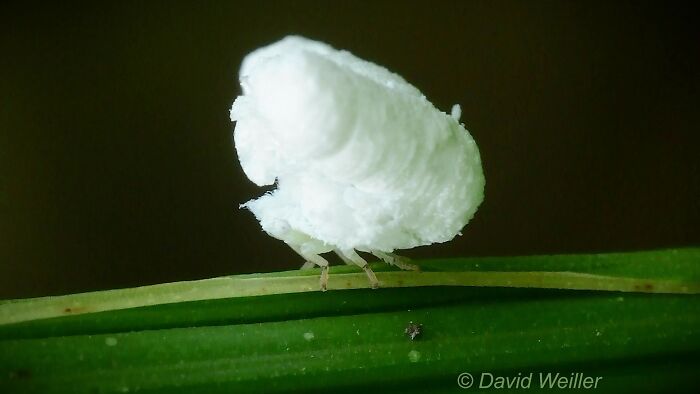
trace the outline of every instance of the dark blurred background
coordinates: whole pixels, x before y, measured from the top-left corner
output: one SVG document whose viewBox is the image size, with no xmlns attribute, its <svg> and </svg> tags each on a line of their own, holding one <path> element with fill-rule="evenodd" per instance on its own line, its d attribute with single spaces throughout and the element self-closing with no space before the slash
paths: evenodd
<svg viewBox="0 0 700 394">
<path fill-rule="evenodd" d="M 241 172 L 233 145 L 229 108 L 239 90 L 236 72 L 245 53 L 290 34 L 301 34 L 347 50 L 400 73 L 445 112 L 455 103 L 462 104 L 464 121 L 480 147 L 486 174 L 486 200 L 462 236 L 449 243 L 403 251 L 408 257 L 501 255 L 614 251 L 700 245 L 699 106 L 699 37 L 695 12 L 667 2 L 537 1 L 207 2 L 121 2 L 17 3 L 0 5 L 0 298 L 48 295 L 299 267 L 303 261 L 281 242 L 264 234 L 250 212 L 237 210 L 238 204 L 262 194 Z"/>
</svg>

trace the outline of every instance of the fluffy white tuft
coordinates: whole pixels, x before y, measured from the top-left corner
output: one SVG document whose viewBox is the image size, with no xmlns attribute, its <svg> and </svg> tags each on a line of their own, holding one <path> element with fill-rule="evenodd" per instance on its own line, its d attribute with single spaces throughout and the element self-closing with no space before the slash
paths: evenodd
<svg viewBox="0 0 700 394">
<path fill-rule="evenodd" d="M 234 137 L 240 163 L 247 176 L 258 185 L 277 184 L 277 189 L 243 205 L 253 213 L 267 233 L 307 253 L 322 253 L 336 249 L 389 252 L 449 240 L 455 237 L 473 216 L 483 199 L 484 179 L 478 148 L 472 137 L 459 122 L 460 109 L 457 105 L 449 115 L 436 109 L 420 92 L 401 77 L 382 67 L 321 43 L 296 36 L 291 36 L 252 52 L 244 60 L 239 75 L 244 94 L 236 99 L 231 110 L 231 119 L 236 122 Z"/>
</svg>

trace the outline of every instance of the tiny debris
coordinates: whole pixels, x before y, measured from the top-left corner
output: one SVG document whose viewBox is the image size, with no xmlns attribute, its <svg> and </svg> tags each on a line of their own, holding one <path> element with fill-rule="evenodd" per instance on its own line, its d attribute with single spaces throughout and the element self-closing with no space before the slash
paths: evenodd
<svg viewBox="0 0 700 394">
<path fill-rule="evenodd" d="M 422 324 L 417 324 L 411 321 L 410 321 L 408 325 L 405 329 L 404 331 L 407 336 L 412 340 L 414 340 L 422 335 L 423 328 Z"/>
</svg>

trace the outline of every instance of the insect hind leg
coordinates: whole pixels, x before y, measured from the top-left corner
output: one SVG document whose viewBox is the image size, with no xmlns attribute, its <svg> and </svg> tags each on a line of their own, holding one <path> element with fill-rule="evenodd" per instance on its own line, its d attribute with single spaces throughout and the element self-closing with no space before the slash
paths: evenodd
<svg viewBox="0 0 700 394">
<path fill-rule="evenodd" d="M 408 258 L 396 255 L 397 254 L 383 252 L 375 250 L 369 252 L 379 258 L 386 263 L 397 267 L 403 270 L 419 271 L 421 269 L 416 265 L 408 263 L 410 260 Z"/>
</svg>

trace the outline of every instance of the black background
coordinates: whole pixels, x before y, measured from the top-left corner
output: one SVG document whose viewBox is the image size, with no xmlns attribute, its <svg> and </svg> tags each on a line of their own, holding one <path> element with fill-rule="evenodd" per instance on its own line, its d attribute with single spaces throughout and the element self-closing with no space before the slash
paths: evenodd
<svg viewBox="0 0 700 394">
<path fill-rule="evenodd" d="M 463 119 L 480 147 L 486 174 L 486 200 L 462 236 L 449 243 L 401 252 L 409 257 L 491 255 L 616 251 L 700 244 L 698 98 L 700 62 L 695 14 L 679 4 L 634 2 L 553 1 L 305 2 L 147 2 L 19 3 L 0 5 L 0 298 L 45 295 L 201 278 L 237 273 L 293 269 L 303 262 L 281 242 L 266 236 L 250 212 L 237 210 L 237 205 L 263 193 L 245 178 L 236 159 L 228 110 L 239 90 L 236 73 L 244 54 L 289 34 L 301 34 L 347 50 L 403 75 L 440 108 L 448 112 L 454 102 L 463 105 Z"/>
</svg>

